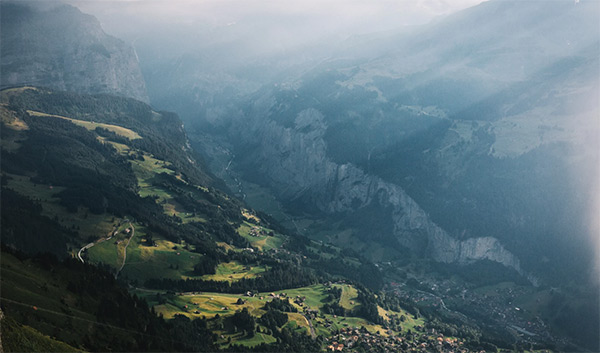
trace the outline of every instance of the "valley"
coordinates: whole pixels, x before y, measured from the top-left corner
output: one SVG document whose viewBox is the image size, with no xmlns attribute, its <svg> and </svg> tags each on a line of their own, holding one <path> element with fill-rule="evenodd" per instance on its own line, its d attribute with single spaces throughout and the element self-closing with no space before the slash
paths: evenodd
<svg viewBox="0 0 600 353">
<path fill-rule="evenodd" d="M 1 2 L 0 148 L 0 246 L 0 351 L 163 352 L 518 352 L 537 353 L 598 351 L 600 327 L 597 237 L 600 38 L 595 28 L 600 14 L 599 2 L 558 0 L 550 3 L 488 0 L 456 12 L 430 17 L 430 23 L 414 26 L 396 24 L 384 31 L 371 30 L 369 12 L 361 13 L 361 33 L 341 25 L 355 14 L 346 13 L 336 22 L 292 3 L 289 9 L 230 7 L 234 4 L 139 2 L 20 2 L 9 0 Z M 325 29 L 309 41 L 310 30 Z M 78 8 L 100 13 L 98 19 Z"/>
<path fill-rule="evenodd" d="M 102 208 L 86 203 L 85 199 L 68 199 L 69 191 L 77 185 L 71 177 L 42 179 L 36 170 L 41 164 L 22 164 L 30 158 L 48 158 L 48 154 L 24 155 L 18 159 L 7 158 L 12 173 L 2 172 L 3 193 L 12 192 L 36 203 L 39 214 L 52 223 L 51 228 L 70 230 L 71 236 L 64 239 L 64 246 L 82 266 L 98 265 L 121 283 L 126 284 L 134 298 L 145 301 L 152 311 L 165 320 L 185 319 L 203 321 L 216 338 L 213 343 L 224 350 L 239 345 L 259 349 L 265 345 L 282 343 L 282 334 L 307 338 L 306 345 L 316 344 L 323 348 L 340 344 L 341 335 L 350 335 L 346 344 L 372 346 L 388 349 L 397 345 L 426 347 L 436 345 L 441 336 L 440 346 L 473 345 L 468 341 L 477 336 L 457 336 L 434 335 L 426 329 L 435 321 L 436 314 L 420 315 L 418 309 L 408 309 L 379 297 L 361 283 L 369 284 L 376 290 L 381 282 L 373 281 L 381 270 L 359 255 L 318 240 L 310 240 L 299 235 L 291 236 L 278 224 L 266 221 L 263 214 L 241 205 L 210 187 L 192 183 L 187 175 L 166 158 L 151 153 L 137 144 L 151 136 L 127 127 L 99 122 L 99 114 L 93 118 L 97 125 L 92 129 L 82 120 L 35 110 L 23 110 L 22 118 L 30 130 L 4 128 L 4 134 L 25 134 L 49 126 L 55 132 L 66 127 L 65 133 L 78 126 L 89 132 L 89 146 L 102 149 L 108 147 L 104 160 L 120 165 L 111 176 L 123 176 L 106 186 L 125 187 L 132 191 L 122 194 L 131 200 L 151 200 L 138 203 L 144 207 L 120 213 L 118 205 L 129 200 L 100 200 Z M 22 302 L 23 295 L 7 291 L 3 297 L 6 303 L 14 303 L 12 309 L 3 309 L 9 316 L 24 315 L 23 302 L 49 312 L 57 305 L 34 299 Z M 242 331 L 229 321 L 246 312 L 258 324 Z M 24 90 L 22 94 L 33 94 L 27 102 L 46 99 L 39 90 Z M 6 287 L 19 288 L 16 280 L 6 277 Z M 76 334 L 70 341 L 76 346 L 86 345 Z M 166 227 L 188 227 L 185 235 Z M 269 303 L 274 301 L 286 306 L 272 310 Z M 91 320 L 88 314 L 75 314 L 76 318 Z M 169 222 L 159 225 L 152 221 L 158 217 Z M 16 247 L 8 237 L 4 246 Z M 14 219 L 2 225 L 8 230 Z M 418 303 L 415 298 L 406 297 L 409 303 Z M 33 327 L 47 333 L 44 325 Z M 22 149 L 16 149 L 11 153 L 28 153 Z M 81 160 L 81 167 L 88 168 L 86 160 Z M 267 320 L 272 314 L 277 325 Z M 6 108 L 13 107 L 9 97 Z M 225 215 L 228 221 L 217 221 Z M 205 234 L 214 239 L 211 244 Z M 56 255 L 63 252 L 56 247 Z M 65 159 L 79 164 L 76 159 Z"/>
<path fill-rule="evenodd" d="M 31 176 L 7 173 L 3 177 L 5 188 L 39 201 L 42 215 L 58 222 L 61 227 L 74 230 L 76 234 L 90 234 L 87 238 L 72 238 L 66 244 L 80 261 L 103 266 L 114 275 L 132 286 L 131 293 L 146 300 L 156 313 L 169 320 L 182 315 L 191 319 L 213 320 L 211 329 L 218 337 L 215 343 L 223 348 L 236 344 L 252 347 L 277 342 L 272 326 L 259 326 L 252 334 L 220 330 L 220 318 L 226 318 L 246 309 L 249 315 L 261 318 L 269 312 L 265 307 L 269 301 L 284 298 L 292 301 L 284 328 L 301 335 L 324 338 L 328 347 L 341 338 L 339 332 L 352 331 L 352 342 L 372 342 L 387 347 L 403 343 L 407 345 L 436 344 L 436 338 L 425 332 L 428 320 L 401 308 L 385 309 L 379 304 L 372 316 L 356 316 L 367 304 L 361 299 L 355 286 L 342 283 L 289 288 L 256 281 L 279 268 L 270 259 L 289 259 L 310 266 L 311 259 L 333 261 L 341 250 L 327 245 L 322 241 L 306 241 L 306 256 L 285 248 L 291 239 L 265 222 L 250 208 L 237 208 L 238 227 L 229 228 L 239 237 L 214 243 L 222 253 L 212 264 L 198 268 L 196 264 L 209 257 L 192 238 L 174 240 L 159 236 L 142 213 L 119 218 L 110 213 L 100 213 L 83 206 L 71 207 L 61 197 L 69 188 L 56 183 L 43 183 Z M 151 199 L 162 215 L 182 225 L 203 225 L 209 221 L 211 212 L 199 211 L 200 204 L 182 196 L 182 192 L 195 194 L 194 200 L 206 199 L 212 192 L 209 188 L 192 184 L 168 161 L 160 159 L 131 144 L 135 140 L 115 131 L 129 131 L 127 136 L 134 136 L 133 131 L 116 125 L 100 124 L 91 129 L 79 120 L 28 110 L 25 120 L 31 129 L 48 119 L 65 120 L 85 128 L 94 134 L 112 130 L 112 135 L 98 135 L 94 138 L 100 145 L 111 146 L 114 158 L 126 158 L 132 182 L 137 197 Z M 451 302 L 451 296 L 444 299 L 416 288 L 391 286 L 388 292 L 424 308 L 441 307 L 452 314 L 443 300 Z M 534 330 L 515 317 L 499 321 L 525 331 L 530 329 L 545 340 L 550 339 L 546 330 Z M 461 298 L 474 304 L 478 297 L 465 296 Z M 460 282 L 455 282 L 445 289 L 456 291 Z M 363 260 L 349 258 L 350 262 L 360 266 Z M 194 285 L 198 290 L 191 291 L 181 290 Z M 455 308 L 460 311 L 464 304 L 458 301 Z M 493 305 L 493 315 L 502 315 Z M 260 287 L 273 289 L 260 292 Z M 390 337 L 402 337 L 401 342 Z M 18 297 L 9 295 L 7 301 Z M 474 321 L 467 319 L 468 324 L 474 325 Z M 157 289 L 164 286 L 173 290 Z M 449 345 L 456 339 L 451 336 Z M 521 333 L 512 331 L 515 337 Z"/>
</svg>

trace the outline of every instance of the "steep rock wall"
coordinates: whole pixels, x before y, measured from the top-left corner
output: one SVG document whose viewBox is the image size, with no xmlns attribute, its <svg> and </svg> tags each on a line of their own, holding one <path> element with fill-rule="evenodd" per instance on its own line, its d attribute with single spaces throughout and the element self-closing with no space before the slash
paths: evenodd
<svg viewBox="0 0 600 353">
<path fill-rule="evenodd" d="M 43 10 L 16 3 L 3 3 L 1 11 L 1 65 L 0 87 L 32 85 L 89 94 L 104 93 L 116 94 L 148 102 L 145 84 L 134 49 L 120 40 L 106 34 L 96 18 L 82 13 L 72 6 L 63 5 Z"/>
<path fill-rule="evenodd" d="M 370 175 L 352 164 L 336 164 L 327 157 L 327 146 L 323 138 L 327 126 L 321 112 L 312 108 L 303 110 L 297 114 L 294 127 L 285 127 L 272 120 L 263 118 L 274 106 L 273 100 L 267 97 L 257 100 L 255 107 L 257 111 L 246 119 L 244 124 L 236 125 L 235 131 L 241 141 L 252 146 L 246 153 L 245 159 L 251 159 L 253 165 L 257 166 L 257 172 L 280 198 L 289 201 L 301 200 L 322 212 L 330 214 L 360 212 L 362 208 L 373 205 L 383 209 L 391 209 L 391 217 L 389 221 L 393 226 L 393 236 L 402 245 L 419 252 L 424 252 L 437 261 L 447 263 L 464 263 L 487 259 L 501 264 L 522 273 L 519 260 L 511 253 L 495 238 L 485 236 L 458 241 L 433 222 L 422 208 L 399 186 L 385 181 L 376 176 Z"/>
</svg>

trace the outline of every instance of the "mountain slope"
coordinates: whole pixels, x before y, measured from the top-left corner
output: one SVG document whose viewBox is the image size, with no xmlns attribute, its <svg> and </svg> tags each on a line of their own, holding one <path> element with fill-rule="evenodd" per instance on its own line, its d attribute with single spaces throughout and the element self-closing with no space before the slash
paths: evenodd
<svg viewBox="0 0 600 353">
<path fill-rule="evenodd" d="M 183 304 L 190 293 L 171 294 L 174 289 L 209 292 L 208 296 L 241 296 L 249 291 L 289 290 L 313 286 L 318 283 L 346 278 L 363 282 L 376 290 L 381 288 L 381 275 L 368 261 L 355 254 L 344 254 L 337 249 L 289 234 L 266 216 L 244 207 L 242 203 L 213 187 L 217 182 L 198 167 L 176 114 L 153 111 L 147 104 L 130 99 L 105 95 L 89 96 L 32 87 L 5 89 L 0 94 L 2 126 L 2 245 L 28 253 L 51 252 L 61 257 L 74 257 L 57 267 L 86 271 L 99 271 L 108 291 L 119 280 L 134 286 L 170 319 L 175 335 L 185 333 L 187 316 L 200 326 L 207 322 L 201 317 L 215 312 L 213 307 L 192 313 Z M 111 345 L 99 330 L 97 340 L 87 337 L 84 332 L 72 332 L 73 337 L 58 335 L 60 323 L 47 320 L 28 311 L 32 305 L 47 310 L 59 304 L 42 299 L 36 288 L 42 285 L 28 274 L 13 279 L 15 265 L 3 266 L 3 304 L 3 308 L 12 307 L 6 314 L 20 323 L 28 322 L 41 332 L 87 349 L 144 350 L 148 343 L 138 338 L 119 338 Z M 265 317 L 263 342 L 273 349 L 316 350 L 322 342 L 312 340 L 302 325 L 274 326 Z M 240 319 L 234 307 L 218 310 L 221 316 L 211 319 L 209 330 L 229 337 L 218 342 L 219 347 L 240 344 L 251 347 L 261 343 L 254 339 L 255 326 L 245 328 L 247 335 L 237 335 L 236 320 Z M 86 314 L 85 319 L 90 323 L 115 320 L 117 311 L 94 293 L 89 293 L 93 306 L 78 305 Z M 381 330 L 377 310 L 363 309 L 344 312 L 346 316 L 370 326 L 372 331 Z M 55 280 L 72 283 L 76 277 L 79 282 L 66 289 L 76 292 L 95 276 L 71 274 Z M 54 288 L 50 297 L 59 303 L 65 283 L 45 284 Z M 371 301 L 375 296 L 369 289 L 359 286 L 361 294 Z M 311 296 L 325 297 L 323 285 L 316 291 L 311 290 Z M 252 316 L 266 314 L 269 310 L 255 307 L 257 298 Z M 208 348 L 217 341 L 211 339 L 195 346 Z M 290 315 L 294 322 L 305 322 L 301 316 Z M 321 335 L 331 336 L 331 331 L 322 327 Z M 101 310 L 94 316 L 97 305 L 109 307 Z M 191 349 L 164 346 L 166 350 Z M 333 301 L 319 299 L 320 305 Z M 135 332 L 147 330 L 136 325 Z M 102 269 L 91 267 L 89 263 L 99 265 Z M 134 314 L 126 320 L 138 320 Z M 165 294 L 168 299 L 155 301 Z"/>
<path fill-rule="evenodd" d="M 45 7 L 34 2 L 27 4 L 15 2 L 1 2 L 1 35 L 0 40 L 2 57 L 0 69 L 2 73 L 0 84 L 1 88 L 28 84 L 83 93 L 112 93 L 148 102 L 145 84 L 134 49 L 118 39 L 104 33 L 97 19 L 92 16 L 81 13 L 77 8 L 67 5 L 50 5 Z"/>
<path fill-rule="evenodd" d="M 446 341 L 448 351 L 463 345 L 472 351 L 490 344 L 474 321 L 447 311 L 422 315 L 413 301 L 396 297 L 392 289 L 382 293 L 382 270 L 351 249 L 342 249 L 288 232 L 264 214 L 245 207 L 242 202 L 214 188 L 215 180 L 198 168 L 176 115 L 152 110 L 148 105 L 131 99 L 104 95 L 89 96 L 25 86 L 0 91 L 0 115 L 2 119 L 2 262 L 2 308 L 8 318 L 82 350 L 139 350 L 320 351 L 345 337 L 360 350 L 375 345 L 384 350 L 403 344 L 406 348 L 433 346 L 440 338 Z M 514 335 L 503 329 L 492 338 L 506 347 Z M 431 337 L 425 327 L 448 331 Z M 61 261 L 39 252 L 52 252 L 65 260 Z M 461 333 L 461 338 L 452 337 L 452 332 Z"/>
<path fill-rule="evenodd" d="M 3 149 L 3 183 L 18 194 L 7 193 L 2 197 L 19 199 L 18 193 L 34 200 L 44 195 L 42 207 L 30 205 L 26 200 L 10 203 L 30 210 L 31 217 L 57 223 L 64 227 L 62 239 L 76 237 L 70 240 L 72 246 L 89 237 L 99 238 L 112 227 L 110 219 L 132 217 L 162 236 L 173 240 L 182 239 L 214 248 L 214 243 L 206 233 L 206 226 L 200 222 L 224 216 L 240 220 L 239 203 L 213 187 L 220 184 L 203 171 L 188 143 L 180 121 L 175 114 L 154 111 L 146 104 L 130 99 L 108 96 L 90 96 L 27 87 L 2 91 Z M 7 216 L 3 225 L 6 244 L 19 243 L 28 244 L 32 253 L 38 244 L 22 234 L 25 228 L 17 224 L 18 220 Z M 236 233 L 232 227 L 223 225 L 224 229 L 214 228 L 229 242 L 228 234 Z M 30 235 L 38 238 L 34 223 L 25 223 Z M 216 227 L 217 222 L 213 221 L 211 226 Z M 56 242 L 52 250 L 61 243 Z M 215 211 L 218 205 L 222 211 Z"/>
</svg>

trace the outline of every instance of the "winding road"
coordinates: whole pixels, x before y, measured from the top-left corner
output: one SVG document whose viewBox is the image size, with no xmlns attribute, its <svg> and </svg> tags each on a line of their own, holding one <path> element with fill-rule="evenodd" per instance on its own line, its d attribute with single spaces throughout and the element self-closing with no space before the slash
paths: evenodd
<svg viewBox="0 0 600 353">
<path fill-rule="evenodd" d="M 88 249 L 95 245 L 95 243 L 93 242 L 86 245 L 79 250 L 78 255 L 77 255 L 79 260 L 83 263 L 85 263 L 81 255 L 83 251 Z"/>
<path fill-rule="evenodd" d="M 102 238 L 95 242 L 90 243 L 81 248 L 78 252 L 77 257 L 82 263 L 86 263 L 85 262 L 82 257 L 82 253 L 87 250 L 96 245 L 107 240 L 110 240 L 115 232 L 118 228 L 117 226 L 110 232 L 108 237 Z M 127 248 L 131 240 L 135 234 L 135 228 L 132 223 L 132 222 L 125 218 L 124 222 L 129 222 L 129 226 L 131 229 L 131 233 L 128 239 L 124 249 L 123 259 L 122 263 L 120 267 L 115 274 L 115 279 L 117 278 L 120 272 L 124 267 L 126 262 Z"/>
<path fill-rule="evenodd" d="M 81 248 L 78 252 L 77 256 L 79 260 L 83 263 L 85 263 L 82 257 L 82 252 L 89 249 L 95 245 L 107 240 L 110 240 L 115 232 L 118 228 L 119 227 L 114 227 L 107 237 L 103 238 L 101 238 L 95 242 L 90 243 Z"/>
<path fill-rule="evenodd" d="M 307 315 L 303 314 L 302 314 L 309 324 L 311 337 L 313 340 L 316 339 L 316 334 L 312 322 Z"/>
<path fill-rule="evenodd" d="M 124 250 L 123 261 L 121 266 L 117 271 L 115 275 L 115 279 L 117 278 L 120 272 L 123 268 L 125 265 L 127 252 L 127 248 L 132 238 L 134 237 L 135 233 L 135 229 L 132 223 L 130 222 L 129 221 L 129 225 L 131 228 L 131 234 L 125 246 Z"/>
</svg>

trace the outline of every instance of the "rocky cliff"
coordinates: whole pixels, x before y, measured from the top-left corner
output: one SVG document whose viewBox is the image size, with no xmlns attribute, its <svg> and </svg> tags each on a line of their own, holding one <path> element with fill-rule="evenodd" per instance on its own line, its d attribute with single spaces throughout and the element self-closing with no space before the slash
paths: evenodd
<svg viewBox="0 0 600 353">
<path fill-rule="evenodd" d="M 0 86 L 35 85 L 82 93 L 110 93 L 133 98 L 147 102 L 148 98 L 144 81 L 134 49 L 120 40 L 106 34 L 97 19 L 92 16 L 84 14 L 74 7 L 66 5 L 40 7 L 21 3 L 3 2 L 1 6 L 1 67 Z"/>
<path fill-rule="evenodd" d="M 300 111 L 295 118 L 293 126 L 286 127 L 272 120 L 261 118 L 277 107 L 271 96 L 265 96 L 255 102 L 253 115 L 242 124 L 236 125 L 236 133 L 241 141 L 254 141 L 249 154 L 244 155 L 257 167 L 256 172 L 265 177 L 265 184 L 270 186 L 279 197 L 289 202 L 299 201 L 315 207 L 321 212 L 332 215 L 339 214 L 359 214 L 364 209 L 372 206 L 381 210 L 390 210 L 389 222 L 393 225 L 393 236 L 398 243 L 417 253 L 425 254 L 440 262 L 451 263 L 465 263 L 485 259 L 500 263 L 523 274 L 519 259 L 503 247 L 497 239 L 484 234 L 465 240 L 459 240 L 454 238 L 432 221 L 426 212 L 399 186 L 386 181 L 379 177 L 365 173 L 362 169 L 350 163 L 338 164 L 327 157 L 327 146 L 324 140 L 324 136 L 327 126 L 323 115 L 319 110 L 311 108 Z"/>
</svg>

